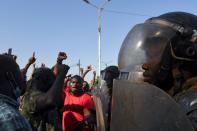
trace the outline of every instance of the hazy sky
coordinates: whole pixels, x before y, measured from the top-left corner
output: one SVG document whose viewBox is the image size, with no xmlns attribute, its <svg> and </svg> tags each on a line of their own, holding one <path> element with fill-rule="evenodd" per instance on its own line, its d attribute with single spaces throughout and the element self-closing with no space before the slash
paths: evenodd
<svg viewBox="0 0 197 131">
<path fill-rule="evenodd" d="M 55 64 L 57 55 L 59 51 L 63 51 L 67 53 L 68 59 L 64 62 L 71 66 L 70 73 L 74 74 L 78 72 L 78 69 L 76 65 L 79 59 L 80 59 L 82 65 L 80 66 L 84 67 L 91 64 L 96 71 L 98 63 L 98 43 L 97 18 L 96 9 L 87 4 L 81 0 L 0 0 L 0 41 L 1 45 L 0 52 L 6 52 L 8 48 L 13 48 L 13 53 L 18 56 L 17 61 L 22 68 L 35 50 L 37 59 L 36 63 L 39 65 L 43 63 L 50 67 Z M 102 31 L 101 43 L 102 63 L 102 69 L 107 65 L 117 64 L 117 61 L 119 50 L 124 39 L 129 31 L 135 24 L 144 22 L 147 19 L 152 16 L 157 16 L 164 13 L 175 11 L 183 11 L 197 15 L 197 0 L 112 0 L 105 6 L 105 10 L 102 13 L 101 23 Z M 97 5 L 101 4 L 105 0 L 91 0 L 89 1 Z M 110 10 L 115 10 L 116 12 L 107 12 Z M 119 12 L 126 12 L 124 13 L 117 13 Z"/>
</svg>

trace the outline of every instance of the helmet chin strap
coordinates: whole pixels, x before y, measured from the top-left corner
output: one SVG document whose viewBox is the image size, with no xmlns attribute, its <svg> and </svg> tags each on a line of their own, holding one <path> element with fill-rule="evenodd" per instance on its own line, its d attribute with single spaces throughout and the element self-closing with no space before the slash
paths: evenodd
<svg viewBox="0 0 197 131">
<path fill-rule="evenodd" d="M 174 88 L 173 86 L 174 90 L 173 88 L 174 92 L 174 95 L 180 92 L 181 91 L 187 90 L 188 89 L 184 87 L 184 83 L 188 80 L 186 79 L 193 77 L 193 75 L 194 75 L 192 70 L 189 68 L 182 68 L 187 66 L 183 65 L 185 64 L 179 63 L 173 68 L 172 72 L 174 80 Z"/>
<path fill-rule="evenodd" d="M 174 67 L 172 70 L 172 74 L 174 79 L 173 86 L 173 95 L 175 95 L 181 91 L 182 91 L 182 85 L 184 81 L 184 77 L 180 70 L 180 66 L 179 68 L 180 65 L 179 64 L 175 66 Z"/>
<path fill-rule="evenodd" d="M 170 52 L 170 46 L 168 42 L 164 50 L 161 60 L 160 68 L 159 69 L 155 76 L 156 76 L 154 81 L 153 83 L 157 86 L 165 91 L 167 91 L 171 88 L 173 79 L 172 76 L 172 74 L 171 73 L 173 60 L 171 55 Z"/>
</svg>

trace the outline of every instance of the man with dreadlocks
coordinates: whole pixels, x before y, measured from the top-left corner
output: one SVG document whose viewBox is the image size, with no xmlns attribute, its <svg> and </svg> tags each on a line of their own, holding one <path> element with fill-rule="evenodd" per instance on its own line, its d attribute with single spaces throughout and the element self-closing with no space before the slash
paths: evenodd
<svg viewBox="0 0 197 131">
<path fill-rule="evenodd" d="M 30 122 L 34 131 L 60 131 L 61 129 L 61 124 L 57 109 L 62 103 L 63 102 L 61 96 L 63 88 L 64 79 L 69 69 L 69 66 L 61 64 L 59 66 L 58 64 L 58 69 L 59 73 L 55 76 L 52 70 L 48 68 L 44 67 L 39 68 L 34 70 L 31 81 L 30 81 L 28 89 L 24 95 L 22 101 L 22 112 L 23 114 Z"/>
<path fill-rule="evenodd" d="M 29 123 L 27 121 L 19 112 L 18 109 L 19 104 L 18 104 L 17 100 L 19 97 L 21 92 L 25 87 L 25 82 L 23 81 L 21 73 L 18 65 L 12 57 L 8 55 L 0 55 L 0 130 L 3 131 L 30 131 L 32 130 Z"/>
</svg>

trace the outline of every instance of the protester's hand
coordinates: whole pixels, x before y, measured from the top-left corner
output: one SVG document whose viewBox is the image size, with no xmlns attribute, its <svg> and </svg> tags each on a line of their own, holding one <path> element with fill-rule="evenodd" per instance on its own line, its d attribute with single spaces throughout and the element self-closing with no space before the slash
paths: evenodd
<svg viewBox="0 0 197 131">
<path fill-rule="evenodd" d="M 43 68 L 46 67 L 44 63 L 41 63 L 41 67 Z"/>
<path fill-rule="evenodd" d="M 29 58 L 28 63 L 29 64 L 33 64 L 36 60 L 35 56 L 35 52 L 34 51 L 32 57 Z"/>
<path fill-rule="evenodd" d="M 17 56 L 16 55 L 13 55 L 13 58 L 16 62 Z"/>
<path fill-rule="evenodd" d="M 92 66 L 90 65 L 88 65 L 87 68 L 88 71 L 91 71 L 92 70 Z"/>
<path fill-rule="evenodd" d="M 67 73 L 70 68 L 68 65 L 62 64 L 58 66 L 59 73 L 62 73 L 67 74 Z"/>
<path fill-rule="evenodd" d="M 67 54 L 64 52 L 59 52 L 58 57 L 57 59 L 61 61 L 65 60 L 66 58 L 67 60 Z"/>
<path fill-rule="evenodd" d="M 197 88 L 197 76 L 193 77 L 192 77 L 186 80 L 186 81 L 183 85 L 183 89 L 196 88 Z"/>
<path fill-rule="evenodd" d="M 2 55 L 5 55 L 11 57 L 16 61 L 17 57 L 16 55 L 6 53 L 2 53 Z"/>
</svg>

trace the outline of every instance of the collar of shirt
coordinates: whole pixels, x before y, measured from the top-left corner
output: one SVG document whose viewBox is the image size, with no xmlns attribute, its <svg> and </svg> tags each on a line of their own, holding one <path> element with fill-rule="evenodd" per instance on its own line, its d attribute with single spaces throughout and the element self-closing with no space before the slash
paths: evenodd
<svg viewBox="0 0 197 131">
<path fill-rule="evenodd" d="M 19 106 L 19 103 L 15 100 L 5 95 L 1 94 L 0 95 L 0 103 L 3 102 L 4 102 L 16 108 L 20 107 Z"/>
</svg>

